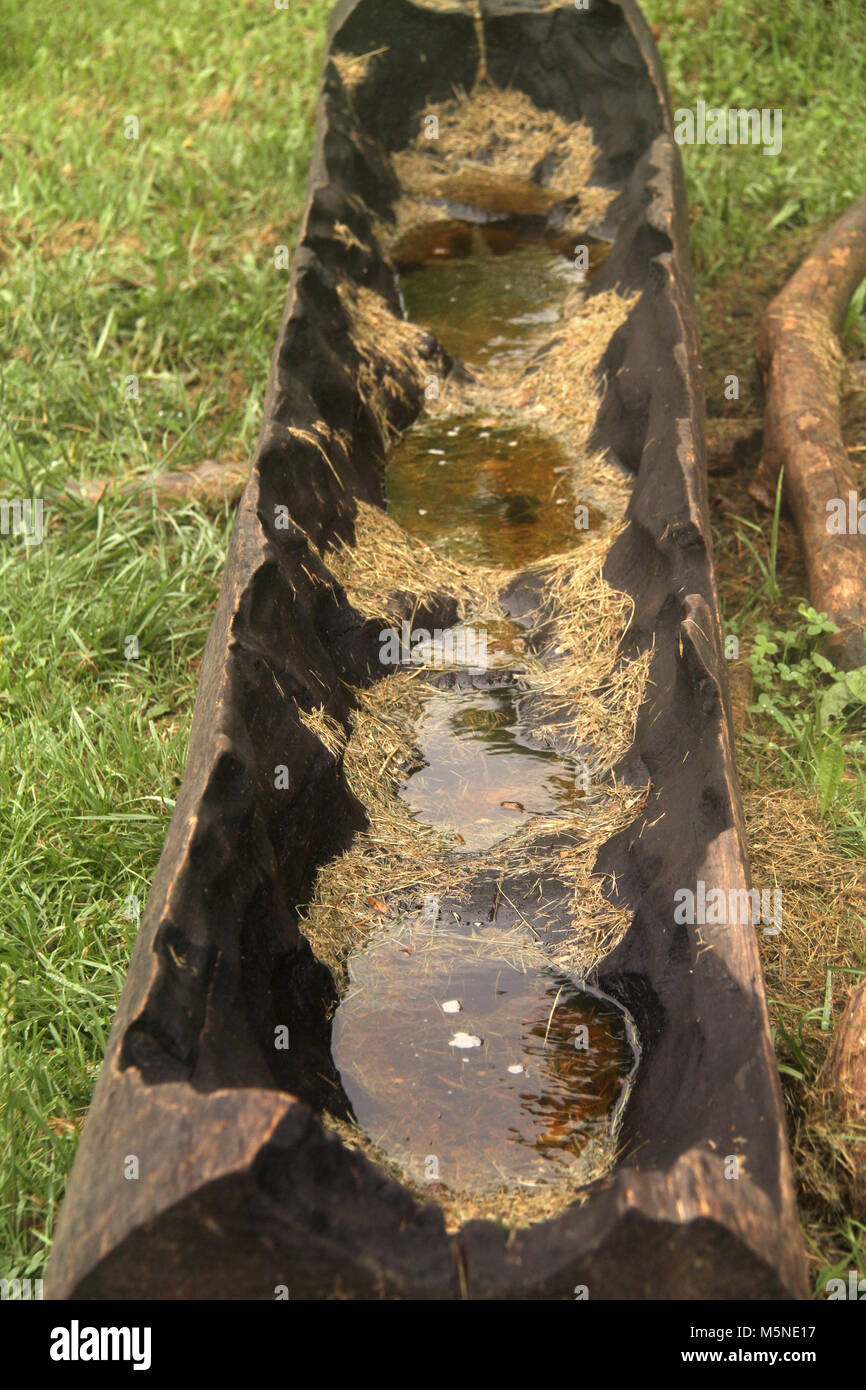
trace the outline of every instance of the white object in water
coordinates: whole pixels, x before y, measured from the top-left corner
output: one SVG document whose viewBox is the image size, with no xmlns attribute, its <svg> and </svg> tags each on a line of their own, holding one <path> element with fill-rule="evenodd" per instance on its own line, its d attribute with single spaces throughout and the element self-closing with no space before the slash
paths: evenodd
<svg viewBox="0 0 866 1390">
<path fill-rule="evenodd" d="M 482 1041 L 480 1037 L 463 1032 L 457 1032 L 450 1041 L 449 1045 L 461 1049 L 469 1049 L 481 1046 Z"/>
<path fill-rule="evenodd" d="M 441 1005 L 443 1012 L 451 1014 L 457 1013 L 462 1011 L 462 1006 L 459 1000 L 453 999 L 442 1002 L 442 1005 Z"/>
</svg>

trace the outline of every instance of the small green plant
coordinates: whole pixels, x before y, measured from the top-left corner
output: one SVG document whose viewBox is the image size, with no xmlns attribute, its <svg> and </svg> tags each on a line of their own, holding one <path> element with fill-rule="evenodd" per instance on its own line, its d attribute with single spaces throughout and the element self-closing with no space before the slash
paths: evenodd
<svg viewBox="0 0 866 1390">
<path fill-rule="evenodd" d="M 837 673 L 832 685 L 822 695 L 819 708 L 820 723 L 825 726 L 840 717 L 846 709 L 853 705 L 866 705 L 866 665 L 849 672 Z"/>
<path fill-rule="evenodd" d="M 740 538 L 752 555 L 763 578 L 766 598 L 771 603 L 777 602 L 780 593 L 777 574 L 778 546 L 781 506 L 784 476 L 784 469 L 780 469 L 777 481 L 768 555 L 766 560 L 753 541 L 744 533 L 740 532 Z M 738 518 L 741 525 L 763 536 L 763 530 L 759 525 L 744 518 Z"/>
<path fill-rule="evenodd" d="M 818 751 L 816 767 L 816 779 L 820 801 L 820 815 L 825 817 L 841 786 L 844 769 L 844 752 L 840 737 L 836 735 L 828 737 Z"/>
<path fill-rule="evenodd" d="M 793 752 L 800 763 L 812 769 L 822 813 L 825 817 L 841 786 L 845 769 L 845 748 L 842 735 L 847 724 L 856 722 L 866 709 L 866 666 L 842 674 L 818 649 L 823 636 L 839 631 L 835 625 L 804 602 L 797 608 L 802 621 L 786 631 L 772 628 L 765 621 L 756 631 L 749 661 L 758 695 L 750 710 L 770 718 L 782 731 L 789 747 L 778 750 L 790 761 Z"/>
</svg>

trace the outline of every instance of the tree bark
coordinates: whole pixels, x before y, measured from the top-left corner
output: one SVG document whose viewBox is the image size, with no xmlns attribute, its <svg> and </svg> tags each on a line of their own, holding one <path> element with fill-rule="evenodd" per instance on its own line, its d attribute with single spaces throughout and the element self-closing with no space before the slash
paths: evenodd
<svg viewBox="0 0 866 1390">
<path fill-rule="evenodd" d="M 824 234 L 811 253 L 766 310 L 760 326 L 756 354 L 767 394 L 762 458 L 749 491 L 764 506 L 773 507 L 780 466 L 784 467 L 785 493 L 800 532 L 813 606 L 828 615 L 841 631 L 828 640 L 827 653 L 843 670 L 866 664 L 866 536 L 856 531 L 837 534 L 828 529 L 830 502 L 841 498 L 847 513 L 849 496 L 855 489 L 839 424 L 839 402 L 844 363 L 838 337 L 852 293 L 866 276 L 866 198 L 865 194 Z"/>
<path fill-rule="evenodd" d="M 850 1159 L 851 1165 L 846 1184 L 851 1205 L 851 1213 L 855 1220 L 866 1221 L 866 978 L 851 993 L 837 1031 L 829 1064 L 830 1084 L 838 1110 L 840 1130 L 851 1138 Z"/>
<path fill-rule="evenodd" d="M 120 481 L 116 479 L 69 480 L 66 489 L 93 503 L 98 503 L 103 496 L 113 491 L 145 500 L 154 494 L 157 501 L 182 503 L 195 500 L 204 506 L 215 504 L 221 507 L 224 502 L 234 503 L 238 500 L 246 483 L 249 471 L 247 463 L 231 460 L 220 462 L 208 459 L 190 470 L 177 470 Z"/>
</svg>

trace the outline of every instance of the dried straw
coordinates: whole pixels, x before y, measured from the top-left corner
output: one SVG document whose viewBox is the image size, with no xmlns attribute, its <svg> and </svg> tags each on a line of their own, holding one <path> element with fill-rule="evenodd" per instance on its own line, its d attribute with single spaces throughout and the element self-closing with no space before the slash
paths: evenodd
<svg viewBox="0 0 866 1390">
<path fill-rule="evenodd" d="M 471 205 L 486 211 L 542 213 L 559 203 L 577 201 L 580 213 L 572 218 L 576 235 L 601 218 L 615 195 L 608 189 L 587 186 L 599 153 L 590 129 L 584 122 L 568 123 L 556 111 L 539 109 L 526 94 L 480 80 L 469 95 L 459 90 L 453 99 L 424 109 L 424 126 L 412 144 L 392 157 L 402 192 L 394 211 L 396 223 L 381 229 L 387 245 L 395 246 L 413 229 L 432 220 L 444 200 Z M 430 129 L 437 129 L 436 138 L 425 138 Z"/>
</svg>

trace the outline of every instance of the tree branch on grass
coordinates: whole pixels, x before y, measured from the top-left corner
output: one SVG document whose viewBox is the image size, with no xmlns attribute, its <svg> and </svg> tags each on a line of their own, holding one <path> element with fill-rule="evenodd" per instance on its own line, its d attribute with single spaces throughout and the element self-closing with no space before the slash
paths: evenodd
<svg viewBox="0 0 866 1390">
<path fill-rule="evenodd" d="M 847 513 L 849 494 L 855 492 L 839 422 L 839 403 L 844 363 L 838 337 L 853 293 L 866 276 L 866 198 L 864 194 L 818 241 L 815 248 L 767 308 L 760 324 L 756 353 L 766 390 L 763 454 L 750 487 L 751 496 L 767 507 L 773 506 L 779 469 L 784 465 L 785 493 L 797 524 L 803 546 L 813 608 L 826 614 L 841 630 L 828 641 L 828 655 L 844 670 L 866 665 L 866 537 L 855 527 L 830 529 L 831 503 L 843 502 Z"/>
</svg>

